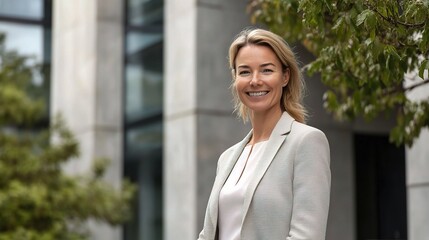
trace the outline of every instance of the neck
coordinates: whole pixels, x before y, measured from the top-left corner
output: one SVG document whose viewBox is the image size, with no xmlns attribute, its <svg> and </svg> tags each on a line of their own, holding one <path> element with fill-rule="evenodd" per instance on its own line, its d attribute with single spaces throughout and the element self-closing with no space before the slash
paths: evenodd
<svg viewBox="0 0 429 240">
<path fill-rule="evenodd" d="M 252 144 L 269 139 L 270 136 L 275 126 L 280 118 L 282 114 L 282 112 L 279 108 L 279 111 L 276 111 L 269 114 L 263 113 L 265 114 L 259 113 L 252 113 L 251 120 L 253 131 L 252 137 L 249 143 Z"/>
</svg>

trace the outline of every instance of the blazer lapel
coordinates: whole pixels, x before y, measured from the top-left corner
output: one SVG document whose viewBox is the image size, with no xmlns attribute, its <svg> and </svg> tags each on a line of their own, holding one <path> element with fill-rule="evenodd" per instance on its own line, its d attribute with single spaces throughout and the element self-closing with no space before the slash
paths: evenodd
<svg viewBox="0 0 429 240">
<path fill-rule="evenodd" d="M 267 143 L 266 148 L 263 153 L 263 158 L 258 161 L 255 174 L 250 181 L 247 189 L 245 195 L 243 207 L 243 213 L 242 224 L 245 218 L 252 199 L 257 186 L 261 180 L 268 168 L 276 154 L 286 138 L 287 134 L 291 131 L 291 126 L 294 120 L 287 112 L 284 112 L 273 130 Z"/>
<path fill-rule="evenodd" d="M 227 157 L 228 159 L 224 161 L 226 163 L 219 171 L 213 186 L 213 204 L 211 208 L 211 218 L 213 224 L 215 224 L 214 231 L 216 231 L 216 229 L 218 218 L 218 202 L 220 191 L 226 181 L 243 150 L 249 141 L 252 135 L 252 131 L 250 131 L 244 139 L 238 144 L 236 148 L 231 155 Z"/>
</svg>

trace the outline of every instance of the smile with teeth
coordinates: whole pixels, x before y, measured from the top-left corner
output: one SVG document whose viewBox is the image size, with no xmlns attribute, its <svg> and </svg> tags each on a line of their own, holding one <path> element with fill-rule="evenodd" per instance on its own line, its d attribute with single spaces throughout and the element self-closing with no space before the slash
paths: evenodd
<svg viewBox="0 0 429 240">
<path fill-rule="evenodd" d="M 261 91 L 257 92 L 248 92 L 247 94 L 252 97 L 262 96 L 267 94 L 269 92 L 267 91 Z"/>
</svg>

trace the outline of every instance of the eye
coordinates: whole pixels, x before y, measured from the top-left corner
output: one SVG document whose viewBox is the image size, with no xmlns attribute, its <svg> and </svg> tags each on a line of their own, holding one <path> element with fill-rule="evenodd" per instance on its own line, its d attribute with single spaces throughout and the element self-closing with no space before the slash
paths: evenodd
<svg viewBox="0 0 429 240">
<path fill-rule="evenodd" d="M 266 68 L 268 69 L 264 69 L 263 68 L 262 73 L 268 74 L 274 72 L 272 69 L 270 69 Z"/>
<path fill-rule="evenodd" d="M 250 71 L 246 70 L 242 70 L 238 72 L 238 75 L 241 76 L 246 76 L 250 75 Z"/>
</svg>

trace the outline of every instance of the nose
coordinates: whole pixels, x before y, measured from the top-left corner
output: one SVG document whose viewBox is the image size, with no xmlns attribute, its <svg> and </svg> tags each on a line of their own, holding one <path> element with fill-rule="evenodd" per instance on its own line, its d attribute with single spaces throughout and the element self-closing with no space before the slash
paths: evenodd
<svg viewBox="0 0 429 240">
<path fill-rule="evenodd" d="M 251 79 L 250 80 L 250 85 L 253 86 L 258 86 L 256 85 L 260 84 L 260 80 L 258 72 L 254 72 L 252 75 Z"/>
</svg>

